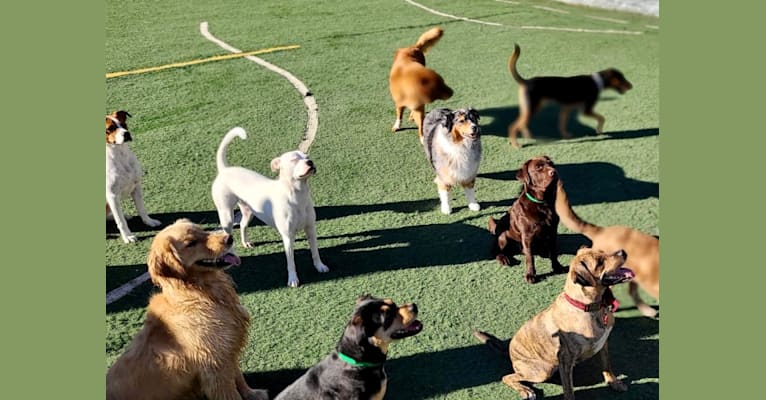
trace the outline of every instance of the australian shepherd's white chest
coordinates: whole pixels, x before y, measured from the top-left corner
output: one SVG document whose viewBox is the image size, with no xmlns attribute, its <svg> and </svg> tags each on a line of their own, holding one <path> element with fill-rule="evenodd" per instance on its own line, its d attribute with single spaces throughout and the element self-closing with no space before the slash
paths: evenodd
<svg viewBox="0 0 766 400">
<path fill-rule="evenodd" d="M 441 211 L 445 214 L 451 214 L 451 208 L 449 202 L 449 190 L 456 185 L 463 187 L 468 204 L 468 208 L 474 211 L 479 211 L 480 207 L 475 198 L 474 186 L 482 155 L 480 136 L 479 116 L 477 111 L 471 108 L 452 111 L 445 108 L 440 108 L 431 111 L 424 120 L 424 139 L 423 144 L 426 157 L 436 173 L 435 183 L 437 184 L 441 205 Z"/>
</svg>

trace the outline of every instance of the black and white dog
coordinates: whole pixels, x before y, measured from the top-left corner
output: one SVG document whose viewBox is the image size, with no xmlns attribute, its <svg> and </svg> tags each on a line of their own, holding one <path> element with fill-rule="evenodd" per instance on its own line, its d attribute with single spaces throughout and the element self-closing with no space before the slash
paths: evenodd
<svg viewBox="0 0 766 400">
<path fill-rule="evenodd" d="M 480 206 L 476 200 L 474 186 L 482 155 L 482 150 L 480 138 L 479 113 L 472 108 L 453 110 L 445 108 L 437 108 L 428 113 L 424 121 L 424 139 L 423 144 L 426 157 L 436 173 L 434 181 L 437 185 L 441 206 L 441 212 L 445 214 L 451 214 L 451 207 L 449 203 L 449 192 L 452 187 L 459 185 L 463 187 L 468 204 L 468 208 L 473 211 L 480 211 Z"/>
<path fill-rule="evenodd" d="M 358 298 L 356 306 L 336 348 L 320 362 L 312 367 L 303 375 L 276 396 L 275 400 L 338 399 L 371 400 L 379 400 L 384 398 L 387 386 L 387 378 L 384 368 L 389 345 L 392 341 L 416 335 L 422 330 L 423 324 L 417 319 L 418 313 L 417 307 L 414 303 L 398 306 L 390 299 L 380 299 L 366 295 Z"/>
</svg>

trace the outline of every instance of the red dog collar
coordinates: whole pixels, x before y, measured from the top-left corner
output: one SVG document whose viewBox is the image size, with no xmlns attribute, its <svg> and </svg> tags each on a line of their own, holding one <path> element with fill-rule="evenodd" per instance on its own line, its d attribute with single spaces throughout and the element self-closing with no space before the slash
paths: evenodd
<svg viewBox="0 0 766 400">
<path fill-rule="evenodd" d="M 586 312 L 592 312 L 597 311 L 603 308 L 609 308 L 609 311 L 614 312 L 618 309 L 619 305 L 619 301 L 615 298 L 610 288 L 606 288 L 604 293 L 600 302 L 591 303 L 589 304 L 583 303 L 572 298 L 568 294 L 564 293 L 565 298 L 570 304 L 579 309 Z"/>
</svg>

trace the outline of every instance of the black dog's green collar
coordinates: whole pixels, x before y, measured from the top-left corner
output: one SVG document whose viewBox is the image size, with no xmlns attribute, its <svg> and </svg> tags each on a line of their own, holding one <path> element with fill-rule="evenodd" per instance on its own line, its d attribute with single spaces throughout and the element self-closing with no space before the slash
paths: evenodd
<svg viewBox="0 0 766 400">
<path fill-rule="evenodd" d="M 358 361 L 338 351 L 338 357 L 342 360 L 350 365 L 363 368 L 367 368 L 381 366 L 383 363 L 375 363 Z"/>
</svg>

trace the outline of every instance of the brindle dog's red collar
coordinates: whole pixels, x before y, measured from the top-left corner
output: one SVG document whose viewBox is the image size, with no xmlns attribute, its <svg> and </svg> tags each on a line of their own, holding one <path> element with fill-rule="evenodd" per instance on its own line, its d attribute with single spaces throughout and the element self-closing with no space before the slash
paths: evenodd
<svg viewBox="0 0 766 400">
<path fill-rule="evenodd" d="M 564 293 L 564 297 L 570 304 L 579 309 L 586 312 L 592 312 L 597 311 L 603 308 L 609 308 L 611 312 L 615 312 L 619 306 L 619 302 L 614 296 L 610 288 L 606 288 L 604 293 L 600 302 L 591 303 L 589 304 L 583 303 L 570 297 L 568 294 Z"/>
</svg>

